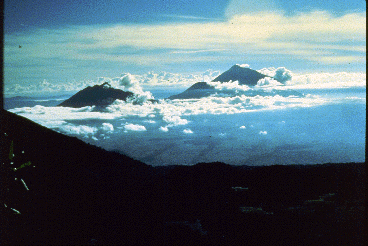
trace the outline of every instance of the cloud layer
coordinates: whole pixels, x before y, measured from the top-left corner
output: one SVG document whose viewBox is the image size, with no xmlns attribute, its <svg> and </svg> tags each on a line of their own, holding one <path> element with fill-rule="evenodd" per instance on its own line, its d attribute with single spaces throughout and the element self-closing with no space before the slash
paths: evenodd
<svg viewBox="0 0 368 246">
<path fill-rule="evenodd" d="M 125 73 L 120 77 L 111 78 L 107 77 L 100 77 L 94 81 L 88 80 L 79 83 L 55 84 L 45 81 L 35 85 L 27 85 L 23 86 L 19 84 L 9 85 L 5 85 L 4 94 L 8 96 L 37 94 L 64 93 L 74 93 L 87 87 L 106 82 L 110 83 L 114 87 L 133 92 L 138 95 L 132 100 L 137 103 L 143 103 L 148 99 L 152 99 L 153 97 L 149 90 L 159 88 L 182 88 L 183 90 L 200 81 L 204 81 L 214 86 L 220 90 L 232 90 L 236 89 L 245 91 L 249 89 L 247 85 L 239 86 L 235 80 L 233 83 L 222 83 L 210 82 L 221 73 L 218 71 L 208 70 L 202 73 L 186 74 L 171 73 L 167 72 L 156 73 L 152 71 L 144 74 L 134 74 Z M 261 68 L 258 72 L 278 79 L 278 81 L 268 78 L 258 81 L 258 86 L 275 86 L 280 85 L 280 81 L 291 88 L 333 88 L 366 86 L 366 73 L 349 73 L 345 72 L 329 73 L 314 73 L 296 74 L 283 67 L 277 68 L 269 67 L 271 68 Z M 246 64 L 241 66 L 250 66 Z"/>
<path fill-rule="evenodd" d="M 268 110 L 274 110 L 298 107 L 310 107 L 324 104 L 333 103 L 333 99 L 322 98 L 310 95 L 304 96 L 300 94 L 290 95 L 284 94 L 289 90 L 278 90 L 274 89 L 283 86 L 269 87 L 268 85 L 264 87 L 259 86 L 255 89 L 251 89 L 234 83 L 233 87 L 224 89 L 224 94 L 232 92 L 233 95 L 227 96 L 220 93 L 207 97 L 199 99 L 167 100 L 160 100 L 156 102 L 145 101 L 141 105 L 131 101 L 126 102 L 119 100 L 115 101 L 102 112 L 96 111 L 94 107 L 73 108 L 63 107 L 46 107 L 38 105 L 34 107 L 28 107 L 11 109 L 10 111 L 28 118 L 47 127 L 72 135 L 78 135 L 86 137 L 101 137 L 97 134 L 111 134 L 122 131 L 126 133 L 134 131 L 139 131 L 143 132 L 154 129 L 154 131 L 168 132 L 172 128 L 188 127 L 191 122 L 189 117 L 199 115 L 223 115 L 238 114 L 257 111 Z M 184 128 L 181 133 L 188 134 L 194 133 L 190 128 Z M 126 121 L 118 126 L 114 125 L 118 121 Z M 257 95 L 247 95 L 249 91 Z M 246 129 L 246 126 L 240 126 L 241 129 Z M 260 134 L 266 134 L 264 130 Z"/>
<path fill-rule="evenodd" d="M 59 132 L 81 138 L 86 141 L 111 150 L 121 150 L 125 153 L 146 163 L 158 165 L 175 164 L 192 164 L 205 161 L 241 162 L 250 158 L 275 153 L 285 144 L 288 148 L 299 141 L 311 143 L 314 147 L 316 141 L 322 141 L 321 145 L 326 146 L 325 138 L 334 143 L 341 141 L 341 137 L 348 138 L 353 144 L 358 137 L 361 143 L 364 138 L 364 120 L 359 116 L 365 109 L 365 98 L 360 98 L 365 88 L 351 88 L 335 90 L 318 90 L 322 96 L 312 95 L 298 95 L 287 96 L 283 94 L 284 90 L 275 90 L 279 88 L 293 87 L 281 85 L 274 86 L 268 85 L 243 88 L 234 83 L 232 89 L 226 88 L 227 92 L 231 91 L 235 93 L 253 91 L 260 94 L 251 96 L 241 93 L 236 96 L 228 96 L 217 94 L 201 99 L 167 100 L 160 100 L 154 103 L 149 101 L 139 104 L 117 100 L 102 112 L 97 112 L 95 107 L 74 108 L 37 106 L 11 109 L 10 111 L 18 114 Z M 353 132 L 357 123 L 358 129 L 353 137 L 347 137 L 347 132 Z M 330 96 L 323 95 L 329 91 L 333 91 Z M 305 128 L 309 128 L 310 132 L 306 135 Z M 358 124 L 355 117 L 359 118 Z"/>
<path fill-rule="evenodd" d="M 32 80 L 33 85 L 46 79 L 59 83 L 75 79 L 78 81 L 83 78 L 93 79 L 92 75 L 114 72 L 116 74 L 122 65 L 137 68 L 172 67 L 187 72 L 199 64 L 208 64 L 221 62 L 223 64 L 238 60 L 246 55 L 248 62 L 267 62 L 273 64 L 282 61 L 296 63 L 308 70 L 315 70 L 321 66 L 340 65 L 344 67 L 364 69 L 366 46 L 366 12 L 354 13 L 336 16 L 324 11 L 303 12 L 290 16 L 275 12 L 257 12 L 245 15 L 231 15 L 227 21 L 188 23 L 181 22 L 158 24 L 126 24 L 98 26 L 73 26 L 56 30 L 50 29 L 37 29 L 32 32 L 11 34 L 4 37 L 4 66 L 5 84 L 19 83 L 24 85 L 28 81 Z M 23 48 L 18 48 L 21 43 Z"/>
</svg>

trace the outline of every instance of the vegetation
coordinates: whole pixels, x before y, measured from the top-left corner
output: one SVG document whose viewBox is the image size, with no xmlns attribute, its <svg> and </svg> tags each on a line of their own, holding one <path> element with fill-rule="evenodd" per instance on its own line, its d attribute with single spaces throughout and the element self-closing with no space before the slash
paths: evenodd
<svg viewBox="0 0 368 246">
<path fill-rule="evenodd" d="M 1 170 L 2 182 L 1 204 L 4 221 L 1 235 L 4 244 L 71 245 L 101 244 L 140 245 L 240 245 L 296 245 L 366 245 L 366 163 L 331 164 L 298 166 L 272 166 L 266 167 L 232 166 L 221 163 L 203 163 L 192 166 L 151 167 L 118 153 L 108 152 L 79 140 L 59 134 L 23 118 L 4 111 L 0 132 L 3 149 Z"/>
</svg>

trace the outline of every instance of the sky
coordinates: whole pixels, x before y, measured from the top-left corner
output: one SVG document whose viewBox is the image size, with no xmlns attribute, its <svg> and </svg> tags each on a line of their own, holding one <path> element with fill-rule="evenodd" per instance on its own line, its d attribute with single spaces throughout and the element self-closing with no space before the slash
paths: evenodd
<svg viewBox="0 0 368 246">
<path fill-rule="evenodd" d="M 211 69 L 223 72 L 235 64 L 249 63 L 252 69 L 261 69 L 267 67 L 285 67 L 294 72 L 307 73 L 354 72 L 366 73 L 366 2 L 361 0 L 327 0 L 323 1 L 281 0 L 225 0 L 146 0 L 124 1 L 107 0 L 103 1 L 89 0 L 31 0 L 15 1 L 5 0 L 4 5 L 4 86 L 47 83 L 62 84 L 86 80 L 96 80 L 100 77 L 116 77 L 124 73 L 143 74 L 149 71 L 179 73 L 191 73 L 204 71 Z"/>
</svg>

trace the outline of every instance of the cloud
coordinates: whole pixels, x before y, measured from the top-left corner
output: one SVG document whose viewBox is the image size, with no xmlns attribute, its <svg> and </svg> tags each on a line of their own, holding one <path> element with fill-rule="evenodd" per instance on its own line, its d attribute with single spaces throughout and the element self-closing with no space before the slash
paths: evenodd
<svg viewBox="0 0 368 246">
<path fill-rule="evenodd" d="M 235 91 L 244 92 L 250 89 L 247 85 L 239 85 L 237 81 L 231 83 L 209 82 L 221 73 L 218 71 L 208 70 L 202 73 L 184 74 L 172 73 L 166 72 L 156 73 L 152 71 L 144 74 L 126 74 L 123 76 L 125 85 L 136 93 L 141 93 L 130 100 L 137 104 L 142 104 L 153 97 L 151 93 L 143 88 L 151 89 L 155 89 L 159 86 L 168 87 L 174 86 L 179 88 L 183 86 L 183 90 L 199 81 L 206 81 L 217 89 L 225 93 L 232 93 Z M 283 67 L 277 68 L 270 67 L 256 70 L 261 73 L 273 77 L 275 76 L 286 85 L 294 86 L 306 86 L 313 84 L 319 87 L 345 87 L 366 86 L 366 73 L 349 73 L 345 72 L 333 73 L 296 74 Z M 69 84 L 64 85 L 54 84 L 50 82 L 43 83 L 44 87 L 34 85 L 22 86 L 18 84 L 5 86 L 5 95 L 11 96 L 16 95 L 25 95 L 29 94 L 57 92 L 59 93 L 66 92 L 77 91 L 93 85 L 108 82 L 116 88 L 125 89 L 125 86 L 119 86 L 121 77 L 112 78 L 104 77 L 100 77 L 95 81 L 91 81 L 83 83 Z M 267 78 L 258 82 L 258 86 L 274 86 L 281 84 L 278 82 Z"/>
<path fill-rule="evenodd" d="M 184 128 L 183 133 L 188 134 L 193 134 L 193 131 L 189 129 L 185 129 Z"/>
<path fill-rule="evenodd" d="M 259 134 L 262 135 L 267 135 L 267 131 L 260 131 Z"/>
<path fill-rule="evenodd" d="M 91 136 L 95 134 L 98 130 L 96 127 L 93 127 L 85 125 L 76 125 L 70 124 L 64 125 L 63 123 L 58 129 L 63 132 L 67 134 L 77 135 L 81 135 L 85 137 Z"/>
<path fill-rule="evenodd" d="M 17 83 L 11 84 L 5 83 L 4 94 L 9 96 L 18 95 L 41 94 L 48 95 L 51 93 L 59 93 L 68 92 L 68 94 L 77 92 L 89 86 L 99 85 L 107 82 L 115 88 L 131 91 L 137 95 L 131 100 L 140 105 L 150 99 L 154 98 L 149 91 L 144 90 L 144 88 L 150 89 L 158 86 L 167 87 L 186 88 L 199 81 L 211 81 L 220 74 L 220 72 L 209 69 L 205 71 L 187 74 L 164 72 L 156 73 L 152 71 L 142 74 L 136 74 L 124 73 L 119 77 L 99 77 L 95 80 L 88 80 L 87 76 L 84 80 L 79 82 L 75 81 L 61 84 L 57 83 L 53 83 L 46 80 L 38 83 L 22 85 Z"/>
<path fill-rule="evenodd" d="M 158 129 L 163 132 L 168 132 L 169 130 L 167 126 L 165 127 L 162 126 Z"/>
<path fill-rule="evenodd" d="M 257 86 L 276 86 L 281 85 L 279 81 L 278 83 L 278 81 L 274 79 L 269 77 L 264 77 L 266 78 L 261 79 L 257 82 Z"/>
<path fill-rule="evenodd" d="M 216 82 L 206 82 L 210 85 L 214 87 L 218 90 L 225 92 L 225 93 L 231 91 L 247 91 L 251 88 L 249 86 L 245 85 L 239 85 L 239 82 L 237 81 L 229 81 L 228 83 Z"/>
<path fill-rule="evenodd" d="M 94 135 L 98 130 L 101 134 L 115 131 L 113 124 L 107 122 L 124 118 L 126 120 L 141 118 L 142 122 L 149 124 L 157 123 L 160 131 L 168 131 L 170 127 L 184 126 L 190 124 L 189 120 L 190 116 L 211 114 L 209 115 L 235 114 L 266 110 L 274 110 L 290 108 L 310 107 L 332 103 L 340 98 L 328 98 L 311 95 L 304 96 L 299 94 L 291 93 L 289 89 L 300 88 L 333 88 L 357 86 L 365 86 L 366 73 L 319 73 L 317 74 L 303 74 L 305 75 L 294 74 L 292 80 L 288 81 L 287 85 L 283 86 L 275 85 L 261 86 L 253 88 L 239 86 L 236 82 L 229 84 L 227 88 L 223 87 L 220 92 L 211 96 L 198 99 L 168 100 L 160 100 L 156 103 L 151 103 L 147 102 L 139 104 L 117 100 L 107 107 L 105 111 L 101 112 L 96 111 L 95 107 L 72 108 L 64 107 L 46 107 L 38 105 L 33 107 L 27 107 L 10 109 L 9 111 L 18 114 L 47 127 L 70 134 L 85 136 L 89 136 Z M 123 130 L 128 131 L 147 131 L 146 127 L 142 125 L 130 124 L 127 123 L 122 125 Z M 85 122 L 92 122 L 101 122 L 96 126 L 87 127 Z M 355 98 L 346 98 L 346 100 L 364 100 Z M 270 68 L 269 72 L 278 70 Z M 245 129 L 245 126 L 240 126 L 240 129 Z M 266 132 L 261 130 L 260 135 Z"/>
<path fill-rule="evenodd" d="M 286 84 L 290 86 L 289 88 L 333 88 L 356 87 L 366 87 L 366 73 L 354 73 L 338 72 L 336 73 L 318 73 L 298 74 L 294 74 L 293 79 Z"/>
<path fill-rule="evenodd" d="M 281 68 L 276 69 L 274 77 L 275 81 L 276 80 L 283 84 L 285 84 L 292 79 L 292 76 L 291 71 L 290 71 L 283 67 L 279 67 Z"/>
<path fill-rule="evenodd" d="M 248 64 L 235 64 L 238 66 L 242 68 L 250 68 L 250 65 Z"/>
<path fill-rule="evenodd" d="M 175 115 L 164 115 L 163 118 L 164 121 L 170 124 L 168 125 L 170 126 L 185 125 L 189 123 L 189 121 L 185 119 L 183 119 L 179 116 Z"/>
<path fill-rule="evenodd" d="M 146 131 L 146 130 L 145 126 L 140 125 L 136 124 L 128 124 L 124 126 L 126 132 L 127 131 Z"/>
<path fill-rule="evenodd" d="M 96 82 L 91 80 L 87 80 L 78 82 L 74 81 L 73 83 L 71 82 L 61 84 L 57 83 L 51 83 L 44 79 L 42 82 L 31 84 L 23 85 L 14 83 L 10 84 L 4 84 L 4 94 L 12 95 L 14 94 L 18 95 L 27 94 L 31 94 L 35 95 L 40 94 L 44 94 L 61 92 L 76 92 L 85 88 L 88 86 L 93 86 Z"/>
<path fill-rule="evenodd" d="M 131 98 L 131 99 L 134 103 L 141 104 L 145 102 L 149 99 L 155 99 L 149 91 L 143 91 L 142 87 L 140 86 L 139 82 L 134 76 L 129 73 L 125 73 L 123 74 L 122 74 L 118 81 L 117 81 L 113 79 L 112 81 L 112 85 L 125 91 L 129 91 L 134 93 L 135 97 Z"/>
<path fill-rule="evenodd" d="M 112 124 L 108 123 L 103 123 L 101 129 L 104 131 L 109 132 L 113 132 L 114 130 L 114 128 Z"/>
<path fill-rule="evenodd" d="M 157 121 L 149 120 L 144 120 L 144 122 L 152 124 L 155 124 L 156 122 Z"/>
<path fill-rule="evenodd" d="M 213 63 L 214 58 L 219 59 L 223 62 L 228 62 L 233 60 L 241 54 L 251 54 L 259 60 L 264 59 L 276 61 L 283 57 L 304 62 L 306 68 L 318 62 L 322 65 L 346 64 L 361 65 L 365 56 L 366 28 L 366 12 L 352 13 L 339 16 L 333 15 L 326 11 L 303 12 L 289 17 L 277 12 L 257 12 L 256 9 L 271 10 L 277 9 L 273 1 L 263 2 L 253 1 L 246 3 L 239 0 L 230 2 L 228 9 L 229 13 L 238 9 L 239 11 L 228 15 L 227 21 L 184 23 L 180 22 L 159 24 L 125 24 L 98 26 L 73 26 L 56 29 L 36 29 L 31 32 L 12 34 L 6 34 L 4 38 L 4 72 L 5 84 L 19 83 L 24 85 L 29 79 L 34 78 L 43 82 L 42 75 L 55 81 L 75 79 L 83 74 L 89 76 L 97 71 L 118 71 L 122 64 L 128 64 L 132 67 L 157 67 L 159 63 L 167 67 L 173 65 L 182 68 L 181 64 L 190 63 Z M 214 57 L 202 52 L 192 54 L 174 53 L 180 51 L 201 51 L 204 50 L 215 50 L 219 54 Z M 253 14 L 242 14 L 247 7 L 253 10 Z M 268 6 L 260 7 L 262 3 Z M 20 50 L 19 44 L 24 44 Z"/>
<path fill-rule="evenodd" d="M 284 67 L 280 67 L 276 69 L 272 67 L 270 68 L 264 68 L 257 71 L 268 76 L 272 77 L 277 81 L 283 84 L 285 84 L 289 81 L 292 80 L 292 72 Z M 264 83 L 267 84 L 272 84 L 274 83 L 266 82 Z"/>
</svg>

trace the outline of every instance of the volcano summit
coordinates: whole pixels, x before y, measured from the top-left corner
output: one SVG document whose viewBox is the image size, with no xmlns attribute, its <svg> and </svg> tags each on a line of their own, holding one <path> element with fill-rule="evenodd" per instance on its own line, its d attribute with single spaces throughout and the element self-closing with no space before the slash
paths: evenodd
<svg viewBox="0 0 368 246">
<path fill-rule="evenodd" d="M 290 72 L 284 68 L 279 68 L 275 70 L 275 75 L 272 77 L 261 73 L 255 70 L 250 69 L 247 65 L 237 65 L 239 64 L 233 66 L 228 70 L 221 74 L 209 83 L 205 82 L 198 82 L 193 85 L 189 88 L 183 92 L 179 94 L 171 96 L 168 99 L 172 100 L 177 99 L 197 99 L 213 95 L 216 93 L 224 93 L 226 90 L 226 94 L 231 96 L 235 96 L 239 94 L 237 91 L 233 91 L 225 89 L 220 89 L 211 84 L 217 82 L 225 86 L 231 83 L 237 81 L 237 85 L 242 86 L 250 86 L 249 90 L 243 94 L 250 96 L 263 95 L 270 94 L 270 91 L 265 91 L 261 89 L 253 90 L 252 87 L 259 85 L 261 86 L 268 85 L 271 83 L 282 85 L 286 82 L 291 79 Z M 271 91 L 271 95 L 278 93 L 283 96 L 287 96 L 291 94 L 300 96 L 300 94 L 293 91 L 279 90 L 275 90 Z"/>
<path fill-rule="evenodd" d="M 121 100 L 126 101 L 128 97 L 134 96 L 134 93 L 125 91 L 118 89 L 112 88 L 109 83 L 106 82 L 101 85 L 96 85 L 92 87 L 90 86 L 80 91 L 68 99 L 58 105 L 58 106 L 71 107 L 76 108 L 88 106 L 105 106 L 109 105 L 117 99 Z"/>
</svg>

